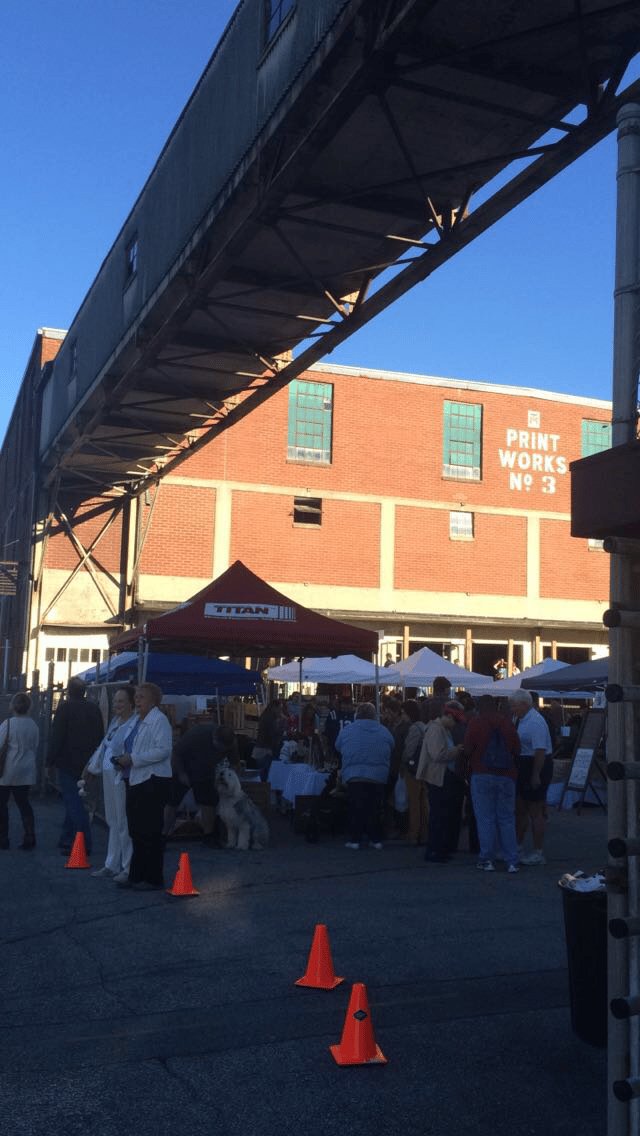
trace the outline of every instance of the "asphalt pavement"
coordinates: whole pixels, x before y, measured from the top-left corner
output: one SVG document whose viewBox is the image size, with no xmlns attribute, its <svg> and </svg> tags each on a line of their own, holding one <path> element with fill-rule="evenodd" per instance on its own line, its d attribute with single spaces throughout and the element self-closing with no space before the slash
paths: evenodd
<svg viewBox="0 0 640 1136">
<path fill-rule="evenodd" d="M 180 853 L 187 850 L 197 897 L 176 899 L 162 892 L 128 892 L 81 869 L 70 870 L 55 846 L 63 813 L 59 801 L 35 800 L 38 847 L 31 853 L 20 851 L 17 813 L 12 806 L 12 849 L 0 852 L 3 903 L 0 1058 L 0 1131 L 7 1136 L 278 1136 L 290 1132 L 328 1136 L 460 1136 L 601 1136 L 606 1128 L 606 1052 L 580 1041 L 571 1031 L 566 955 L 559 876 L 580 867 L 590 875 L 606 862 L 606 819 L 600 810 L 550 812 L 546 866 L 523 868 L 518 875 L 479 872 L 467 851 L 448 864 L 425 864 L 420 851 L 396 841 L 379 850 L 344 848 L 344 837 L 323 836 L 316 845 L 293 833 L 286 818 L 272 814 L 272 846 L 265 852 L 225 851 L 195 843 L 169 844 L 165 861 L 167 887 L 173 883 Z M 365 983 L 376 1041 L 388 1064 L 338 1068 L 328 1049 L 341 1040 L 351 985 Z M 335 971 L 346 980 L 333 991 L 298 988 L 293 982 L 305 972 L 315 925 L 327 925 Z M 92 869 L 104 863 L 106 831 L 96 824 Z"/>
</svg>

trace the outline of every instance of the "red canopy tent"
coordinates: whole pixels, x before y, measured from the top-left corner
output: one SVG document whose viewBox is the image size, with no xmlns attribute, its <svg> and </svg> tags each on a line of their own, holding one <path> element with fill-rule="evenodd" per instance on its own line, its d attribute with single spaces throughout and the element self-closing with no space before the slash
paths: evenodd
<svg viewBox="0 0 640 1136">
<path fill-rule="evenodd" d="M 335 656 L 349 653 L 371 658 L 378 650 L 378 632 L 355 627 L 316 613 L 281 594 L 252 572 L 241 561 L 236 561 L 229 569 L 189 600 L 164 614 L 148 619 L 142 627 L 124 633 L 110 646 L 113 650 L 135 650 L 141 638 L 154 649 L 215 654 L 273 656 Z"/>
</svg>

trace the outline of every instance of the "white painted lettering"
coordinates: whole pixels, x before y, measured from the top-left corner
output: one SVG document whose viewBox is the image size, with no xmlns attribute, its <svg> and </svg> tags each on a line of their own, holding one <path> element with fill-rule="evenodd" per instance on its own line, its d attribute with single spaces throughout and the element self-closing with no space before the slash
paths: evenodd
<svg viewBox="0 0 640 1136">
<path fill-rule="evenodd" d="M 503 468 L 507 467 L 513 470 L 516 457 L 515 451 L 499 449 L 499 455 L 501 464 Z"/>
<path fill-rule="evenodd" d="M 549 439 L 548 438 L 548 434 L 544 433 L 538 433 L 537 438 L 537 448 L 540 450 L 547 451 Z"/>
<path fill-rule="evenodd" d="M 529 449 L 529 432 L 522 430 L 518 432 L 518 444 L 521 449 Z"/>
<path fill-rule="evenodd" d="M 522 474 L 511 472 L 509 479 L 509 486 L 510 490 L 517 490 L 522 491 Z"/>
<path fill-rule="evenodd" d="M 507 429 L 506 434 L 506 441 L 507 447 L 509 447 L 516 442 L 518 434 L 517 430 L 513 429 Z"/>
<path fill-rule="evenodd" d="M 550 437 L 552 444 L 552 448 L 554 452 L 557 452 L 557 445 L 560 437 L 559 435 L 551 434 Z"/>
<path fill-rule="evenodd" d="M 556 460 L 556 472 L 559 474 L 565 474 L 567 471 L 567 465 L 565 457 L 559 455 Z"/>
<path fill-rule="evenodd" d="M 531 455 L 527 452 L 520 452 L 517 456 L 517 462 L 520 469 L 526 470 L 531 467 Z"/>
<path fill-rule="evenodd" d="M 554 473 L 554 458 L 551 456 L 544 456 L 544 467 L 545 473 Z"/>
<path fill-rule="evenodd" d="M 543 467 L 543 456 L 539 453 L 535 453 L 532 458 L 532 468 L 534 471 L 541 472 Z"/>
</svg>

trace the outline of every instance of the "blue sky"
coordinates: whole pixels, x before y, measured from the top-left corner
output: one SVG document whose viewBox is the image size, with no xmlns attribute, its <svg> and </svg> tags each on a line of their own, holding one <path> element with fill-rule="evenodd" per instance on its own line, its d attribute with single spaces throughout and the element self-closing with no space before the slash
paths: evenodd
<svg viewBox="0 0 640 1136">
<path fill-rule="evenodd" d="M 38 326 L 67 328 L 236 6 L 231 0 L 5 0 L 0 48 L 0 100 L 3 142 L 0 170 L 2 190 L 1 235 L 5 267 L 0 308 L 2 351 L 0 437 L 4 432 Z M 611 398 L 616 146 L 611 136 L 331 355 L 333 362 L 408 372 L 536 387 L 598 398 Z"/>
</svg>

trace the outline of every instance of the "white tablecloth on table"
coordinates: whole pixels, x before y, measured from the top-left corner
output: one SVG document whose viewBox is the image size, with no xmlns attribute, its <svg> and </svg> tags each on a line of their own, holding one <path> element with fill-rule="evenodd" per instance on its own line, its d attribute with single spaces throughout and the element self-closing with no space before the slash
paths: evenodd
<svg viewBox="0 0 640 1136">
<path fill-rule="evenodd" d="M 328 779 L 328 773 L 315 770 L 305 763 L 287 763 L 279 761 L 272 761 L 269 771 L 268 778 L 272 790 L 281 790 L 283 799 L 293 804 L 297 795 L 320 795 Z"/>
</svg>

